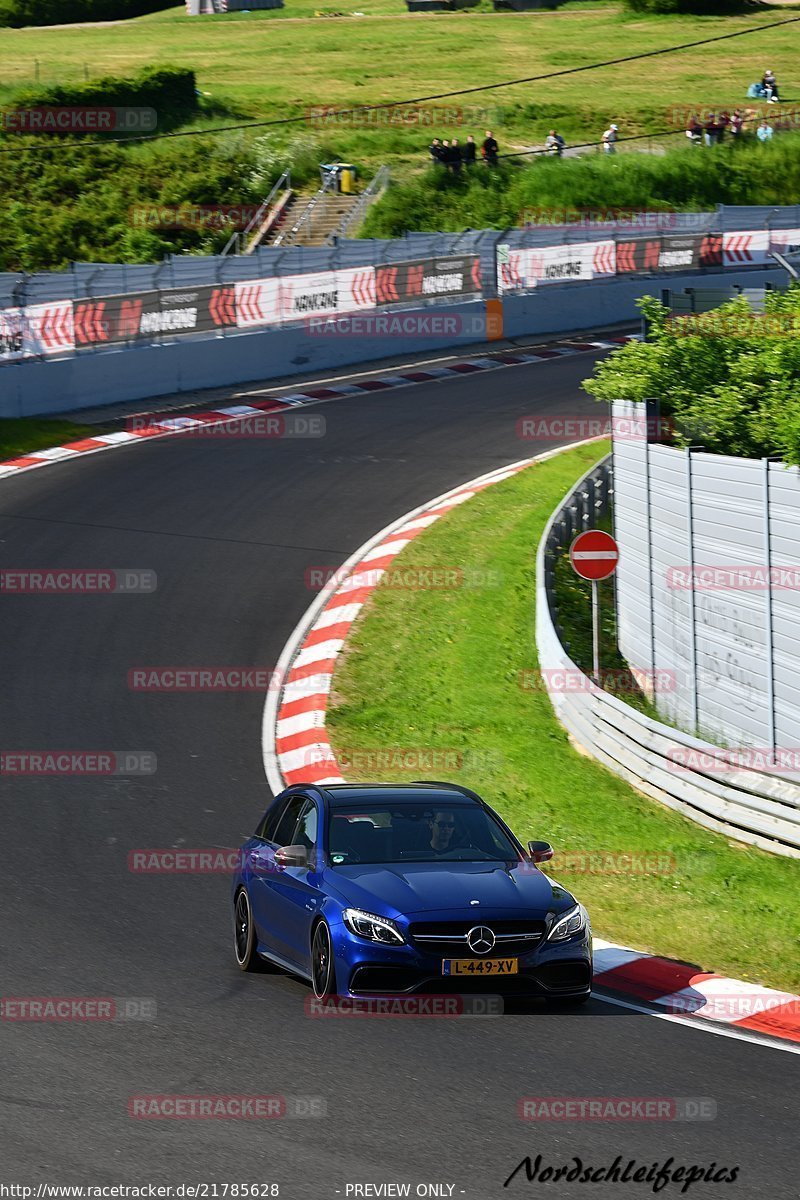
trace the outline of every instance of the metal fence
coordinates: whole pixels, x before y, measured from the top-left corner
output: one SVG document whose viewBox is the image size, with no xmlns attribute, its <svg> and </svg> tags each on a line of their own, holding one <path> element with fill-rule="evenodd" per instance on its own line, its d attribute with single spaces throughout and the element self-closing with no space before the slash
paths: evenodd
<svg viewBox="0 0 800 1200">
<path fill-rule="evenodd" d="M 590 524 L 597 507 L 598 478 L 608 478 L 608 459 L 574 487 L 552 515 L 537 551 L 536 639 L 539 668 L 556 714 L 577 745 L 638 790 L 705 827 L 784 856 L 800 858 L 800 786 L 771 769 L 737 765 L 717 746 L 650 718 L 596 685 L 571 659 L 561 640 L 552 592 L 553 557 L 564 552 L 573 533 Z M 632 529 L 647 528 L 646 512 L 638 511 L 626 483 L 616 475 L 616 454 L 613 484 L 615 519 L 625 506 Z M 629 569 L 632 552 L 624 523 L 619 532 L 621 551 L 619 573 Z M 636 596 L 631 589 L 624 603 Z"/>
<path fill-rule="evenodd" d="M 498 235 L 495 231 L 470 231 L 458 234 L 434 234 L 414 233 L 392 240 L 346 239 L 331 247 L 262 247 L 247 256 L 225 255 L 209 256 L 173 255 L 156 264 L 74 263 L 67 271 L 29 274 L 0 273 L 0 308 L 21 307 L 61 300 L 89 299 L 132 292 L 230 284 L 245 281 L 395 263 L 412 259 L 477 254 L 489 265 L 489 275 L 484 281 L 488 289 L 494 285 L 494 248 Z"/>
<path fill-rule="evenodd" d="M 771 459 L 752 460 L 654 444 L 645 437 L 624 437 L 625 428 L 646 428 L 641 406 L 619 401 L 613 406 L 614 466 L 616 485 L 615 526 L 621 549 L 617 596 L 620 648 L 631 665 L 668 682 L 666 688 L 655 687 L 654 701 L 660 714 L 690 731 L 768 756 L 775 750 L 800 780 L 800 537 L 800 470 Z"/>
<path fill-rule="evenodd" d="M 714 213 L 652 213 L 620 217 L 609 223 L 535 224 L 522 228 L 444 233 L 410 233 L 395 239 L 341 239 L 332 247 L 262 247 L 248 257 L 224 256 L 171 255 L 159 264 L 74 263 L 65 272 L 0 273 L 0 307 L 19 307 L 65 299 L 91 298 L 153 289 L 225 284 L 245 280 L 368 266 L 414 258 L 473 253 L 480 255 L 486 295 L 496 294 L 497 246 L 503 244 L 515 249 L 531 249 L 609 240 L 622 241 L 655 233 L 681 235 L 737 231 L 795 231 L 800 245 L 800 205 L 770 208 L 719 206 Z M 746 267 L 748 260 L 744 256 L 738 265 Z"/>
<path fill-rule="evenodd" d="M 250 255 L 172 256 L 156 265 L 81 263 L 62 273 L 0 275 L 0 364 L 176 341 L 187 337 L 210 338 L 323 318 L 334 320 L 391 311 L 393 306 L 421 306 L 535 292 L 550 286 L 585 287 L 586 283 L 682 276 L 769 266 L 774 251 L 800 249 L 800 205 L 779 209 L 721 209 L 709 214 L 673 214 L 669 232 L 643 232 L 635 217 L 625 223 L 528 227 L 509 230 L 466 231 L 458 234 L 412 233 L 394 240 L 340 238 L 330 247 L 268 246 Z"/>
</svg>

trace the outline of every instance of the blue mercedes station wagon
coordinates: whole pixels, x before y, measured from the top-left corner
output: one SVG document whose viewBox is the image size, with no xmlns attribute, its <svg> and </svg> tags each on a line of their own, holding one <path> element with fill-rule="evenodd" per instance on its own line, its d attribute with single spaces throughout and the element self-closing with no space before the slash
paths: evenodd
<svg viewBox="0 0 800 1200">
<path fill-rule="evenodd" d="M 554 852 L 546 842 L 530 841 L 526 850 L 491 807 L 470 790 L 453 784 L 427 782 L 408 785 L 385 784 L 293 785 L 274 799 L 253 836 L 243 845 L 232 888 L 236 964 L 242 971 L 259 970 L 266 960 L 310 981 L 317 998 L 484 991 L 542 997 L 559 1002 L 580 1003 L 590 997 L 592 973 L 591 935 L 587 913 L 573 895 L 538 869 Z"/>
</svg>

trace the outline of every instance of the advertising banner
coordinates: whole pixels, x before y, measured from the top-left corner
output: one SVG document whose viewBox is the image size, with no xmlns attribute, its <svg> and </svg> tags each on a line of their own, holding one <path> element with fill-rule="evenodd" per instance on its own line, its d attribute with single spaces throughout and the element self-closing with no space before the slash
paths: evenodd
<svg viewBox="0 0 800 1200">
<path fill-rule="evenodd" d="M 377 306 L 399 303 L 408 303 L 430 299 L 456 297 L 481 294 L 480 257 L 472 255 L 443 258 L 417 260 L 375 267 L 375 302 Z"/>
</svg>

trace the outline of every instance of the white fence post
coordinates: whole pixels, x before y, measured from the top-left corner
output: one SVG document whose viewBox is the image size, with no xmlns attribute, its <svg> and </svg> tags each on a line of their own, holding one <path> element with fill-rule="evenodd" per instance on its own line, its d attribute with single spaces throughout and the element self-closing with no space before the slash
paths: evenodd
<svg viewBox="0 0 800 1200">
<path fill-rule="evenodd" d="M 696 734 L 698 727 L 698 700 L 696 608 L 695 599 L 694 576 L 693 495 L 692 462 L 693 447 L 686 447 L 686 485 L 687 525 L 690 587 L 689 592 L 690 616 L 689 624 L 691 675 L 691 709 L 693 730 Z"/>
</svg>

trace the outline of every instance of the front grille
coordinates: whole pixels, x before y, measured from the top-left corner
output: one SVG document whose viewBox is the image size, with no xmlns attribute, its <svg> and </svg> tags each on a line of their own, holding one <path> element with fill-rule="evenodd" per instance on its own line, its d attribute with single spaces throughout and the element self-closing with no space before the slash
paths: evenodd
<svg viewBox="0 0 800 1200">
<path fill-rule="evenodd" d="M 412 943 L 417 949 L 429 953 L 479 958 L 487 956 L 474 954 L 467 944 L 467 933 L 477 925 L 484 925 L 492 930 L 497 940 L 490 956 L 499 952 L 503 954 L 522 954 L 535 948 L 544 936 L 544 921 L 526 919 L 516 920 L 490 920 L 483 922 L 475 919 L 445 922 L 415 922 L 410 924 L 408 932 Z"/>
</svg>

